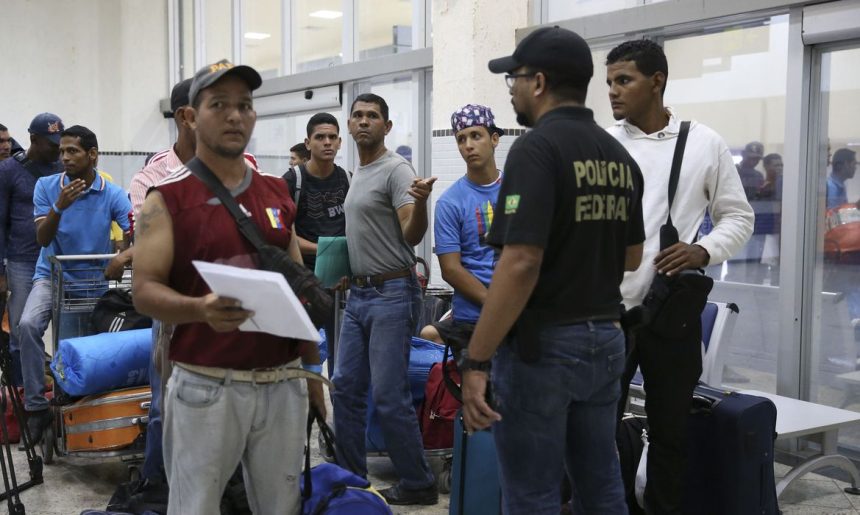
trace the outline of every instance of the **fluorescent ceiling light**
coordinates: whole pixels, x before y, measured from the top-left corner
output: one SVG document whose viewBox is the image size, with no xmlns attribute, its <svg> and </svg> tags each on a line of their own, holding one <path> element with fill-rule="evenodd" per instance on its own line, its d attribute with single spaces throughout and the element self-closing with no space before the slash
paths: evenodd
<svg viewBox="0 0 860 515">
<path fill-rule="evenodd" d="M 336 19 L 342 17 L 342 11 L 323 10 L 320 10 L 312 12 L 307 16 L 325 19 Z"/>
<path fill-rule="evenodd" d="M 248 39 L 257 40 L 262 40 L 267 39 L 271 37 L 271 34 L 266 33 L 252 32 L 247 32 L 244 34 L 244 38 Z"/>
</svg>

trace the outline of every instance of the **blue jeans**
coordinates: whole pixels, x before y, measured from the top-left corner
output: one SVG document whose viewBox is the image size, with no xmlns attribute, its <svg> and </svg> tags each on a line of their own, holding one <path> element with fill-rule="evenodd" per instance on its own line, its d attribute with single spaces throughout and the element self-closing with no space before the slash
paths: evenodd
<svg viewBox="0 0 860 515">
<path fill-rule="evenodd" d="M 151 390 L 151 402 L 149 412 L 149 420 L 147 425 L 146 440 L 142 470 L 142 478 L 156 482 L 165 480 L 164 461 L 162 449 L 162 428 L 161 405 L 162 401 L 161 378 L 156 362 L 156 352 L 158 335 L 161 323 L 153 319 L 151 361 L 149 369 L 149 379 Z"/>
<path fill-rule="evenodd" d="M 6 267 L 7 286 L 11 293 L 8 302 L 10 332 L 10 349 L 13 359 L 13 382 L 17 385 L 22 385 L 20 357 L 20 339 L 18 327 L 26 302 L 33 285 L 33 279 L 36 262 L 23 262 L 9 261 Z"/>
<path fill-rule="evenodd" d="M 52 313 L 51 280 L 46 278 L 35 280 L 26 302 L 18 327 L 22 371 L 25 395 L 25 409 L 29 411 L 48 409 L 48 402 L 44 395 L 45 381 L 45 360 L 46 356 L 43 336 L 51 319 Z"/>
<path fill-rule="evenodd" d="M 335 385 L 332 397 L 339 464 L 362 476 L 367 477 L 365 437 L 368 388 L 372 386 L 372 394 L 389 456 L 400 478 L 401 487 L 408 489 L 420 489 L 433 485 L 434 479 L 425 457 L 416 414 L 414 409 L 407 375 L 412 334 L 419 315 L 421 295 L 415 276 L 386 281 L 382 286 L 361 288 L 352 286 L 347 304 L 338 346 L 333 381 Z"/>
<path fill-rule="evenodd" d="M 580 324 L 546 327 L 540 331 L 540 356 L 537 362 L 525 363 L 518 356 L 516 340 L 499 348 L 493 363 L 492 380 L 496 407 L 503 419 L 492 428 L 499 460 L 504 514 L 558 515 L 560 500 L 560 479 L 566 469 L 575 493 L 574 509 L 576 513 L 628 514 L 615 442 L 616 425 L 615 414 L 620 392 L 619 378 L 625 365 L 625 342 L 621 327 L 612 322 L 588 322 Z"/>
</svg>

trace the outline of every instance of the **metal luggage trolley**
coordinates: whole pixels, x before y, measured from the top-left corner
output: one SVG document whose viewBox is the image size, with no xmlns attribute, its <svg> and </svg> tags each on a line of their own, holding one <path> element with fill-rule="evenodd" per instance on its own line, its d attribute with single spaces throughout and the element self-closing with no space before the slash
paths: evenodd
<svg viewBox="0 0 860 515">
<path fill-rule="evenodd" d="M 45 464 L 51 464 L 55 456 L 73 456 L 100 459 L 118 457 L 129 465 L 130 475 L 134 475 L 143 457 L 146 427 L 151 396 L 151 390 L 147 387 L 127 388 L 96 396 L 85 397 L 70 404 L 51 402 L 54 413 L 54 423 L 46 429 L 40 445 Z M 120 280 L 108 280 L 104 278 L 103 271 L 107 263 L 115 254 L 94 255 L 51 256 L 52 325 L 52 355 L 57 354 L 60 339 L 91 335 L 90 317 L 99 298 L 110 289 L 131 288 L 132 269 L 127 268 Z M 86 446 L 86 436 L 80 432 L 87 428 L 92 436 L 93 431 L 122 429 L 126 431 L 128 425 L 140 434 L 133 445 L 109 450 L 80 450 Z M 80 421 L 85 415 L 91 419 L 74 427 L 67 427 L 75 413 Z M 71 439 L 79 440 L 84 437 L 84 445 L 69 445 Z M 52 389 L 56 400 L 59 394 L 59 388 L 55 381 Z M 71 278 L 64 274 L 74 268 L 75 278 Z M 116 417 L 117 407 L 126 413 Z M 105 410 L 113 413 L 105 418 Z M 88 436 L 91 444 L 94 437 Z"/>
</svg>

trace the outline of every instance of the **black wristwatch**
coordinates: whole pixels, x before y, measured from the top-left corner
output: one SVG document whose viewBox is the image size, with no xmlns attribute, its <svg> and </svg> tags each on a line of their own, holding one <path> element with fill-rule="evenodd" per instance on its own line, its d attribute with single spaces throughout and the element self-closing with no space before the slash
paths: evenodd
<svg viewBox="0 0 860 515">
<path fill-rule="evenodd" d="M 471 370 L 489 373 L 491 369 L 491 360 L 483 361 L 478 361 L 469 358 L 467 350 L 463 350 L 457 364 L 461 374 Z"/>
</svg>

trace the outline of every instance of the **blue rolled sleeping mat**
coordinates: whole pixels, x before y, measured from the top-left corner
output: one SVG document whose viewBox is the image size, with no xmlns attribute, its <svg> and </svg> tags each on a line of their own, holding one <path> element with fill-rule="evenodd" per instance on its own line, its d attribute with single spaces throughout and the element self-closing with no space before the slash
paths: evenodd
<svg viewBox="0 0 860 515">
<path fill-rule="evenodd" d="M 416 337 L 412 338 L 408 369 L 408 377 L 414 406 L 417 414 L 425 397 L 425 388 L 433 364 L 443 361 L 444 346 L 431 341 Z M 385 452 L 386 448 L 375 406 L 372 399 L 372 391 L 368 391 L 367 409 L 366 448 L 367 452 Z"/>
<path fill-rule="evenodd" d="M 50 366 L 56 382 L 64 391 L 73 396 L 80 396 L 106 392 L 118 389 L 148 384 L 152 339 L 152 328 L 103 333 L 82 337 L 61 339 Z"/>
</svg>

